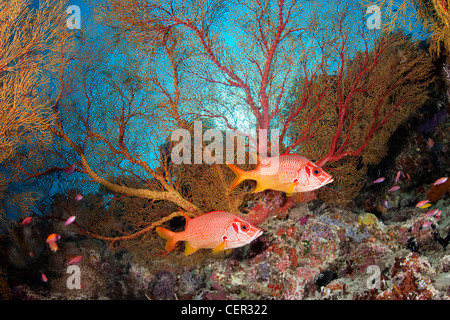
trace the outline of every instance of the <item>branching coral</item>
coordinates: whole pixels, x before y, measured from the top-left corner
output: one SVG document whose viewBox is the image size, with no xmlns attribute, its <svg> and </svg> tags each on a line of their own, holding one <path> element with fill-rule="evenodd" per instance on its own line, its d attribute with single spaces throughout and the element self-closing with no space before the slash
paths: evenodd
<svg viewBox="0 0 450 320">
<path fill-rule="evenodd" d="M 388 0 L 367 1 L 367 5 L 376 5 L 383 9 L 384 14 L 383 29 L 388 32 L 394 32 L 400 28 L 405 28 L 412 32 L 418 25 L 420 21 L 423 25 L 424 29 L 428 30 L 431 34 L 430 41 L 430 52 L 436 55 L 445 54 L 450 52 L 450 40 L 449 36 L 450 30 L 450 0 L 404 0 L 400 1 Z"/>
<path fill-rule="evenodd" d="M 388 140 L 397 127 L 424 102 L 427 96 L 426 89 L 431 80 L 432 65 L 430 57 L 425 53 L 418 51 L 417 44 L 412 43 L 402 33 L 395 33 L 375 41 L 372 51 L 358 52 L 352 60 L 345 60 L 345 54 L 340 47 L 336 45 L 336 53 L 341 59 L 337 76 L 330 76 L 326 86 L 322 78 L 309 80 L 319 82 L 314 86 L 319 86 L 323 96 L 308 103 L 308 96 L 302 93 L 306 91 L 305 80 L 300 81 L 300 89 L 295 92 L 296 99 L 292 107 L 292 114 L 298 113 L 290 127 L 294 143 L 287 148 L 288 151 L 298 143 L 300 152 L 311 159 L 318 159 L 317 164 L 330 167 L 339 189 L 343 189 L 343 198 L 357 194 L 360 187 L 360 178 L 365 172 L 365 166 L 369 164 L 377 164 L 387 152 Z M 343 44 L 348 40 L 342 39 Z"/>
<path fill-rule="evenodd" d="M 12 299 L 12 293 L 7 281 L 0 267 L 0 300 L 8 300 Z"/>
<path fill-rule="evenodd" d="M 45 158 L 43 154 L 50 146 L 53 138 L 47 128 L 55 122 L 58 103 L 61 99 L 65 91 L 64 83 L 52 89 L 49 84 L 54 78 L 58 70 L 63 70 L 71 58 L 73 40 L 65 25 L 65 3 L 49 0 L 41 1 L 39 8 L 33 9 L 29 0 L 13 0 L 0 3 L 0 64 L 0 164 L 5 167 L 16 167 L 17 170 L 10 170 L 4 175 L 0 172 L 0 197 L 4 191 L 8 193 L 6 185 L 12 181 L 16 181 L 21 179 L 23 168 L 19 169 L 17 165 L 23 162 L 34 168 L 42 167 Z M 36 194 L 31 193 L 18 195 L 8 194 L 9 199 L 18 203 L 20 208 L 27 211 L 37 198 Z"/>
</svg>

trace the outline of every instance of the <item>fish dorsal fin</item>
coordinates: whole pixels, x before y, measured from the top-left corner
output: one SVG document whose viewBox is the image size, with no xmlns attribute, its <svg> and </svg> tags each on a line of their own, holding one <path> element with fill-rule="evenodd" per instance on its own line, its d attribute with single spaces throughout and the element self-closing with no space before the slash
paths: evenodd
<svg viewBox="0 0 450 320">
<path fill-rule="evenodd" d="M 187 214 L 187 213 L 183 211 L 181 211 L 184 217 L 186 222 L 185 225 L 186 227 L 188 223 L 191 219 Z"/>
<path fill-rule="evenodd" d="M 217 247 L 213 249 L 213 254 L 216 254 L 220 252 L 220 251 L 224 251 L 225 249 L 225 240 L 221 242 Z"/>
<path fill-rule="evenodd" d="M 198 248 L 194 248 L 189 244 L 190 243 L 186 241 L 185 244 L 185 256 L 187 256 L 193 253 L 198 250 Z"/>
</svg>

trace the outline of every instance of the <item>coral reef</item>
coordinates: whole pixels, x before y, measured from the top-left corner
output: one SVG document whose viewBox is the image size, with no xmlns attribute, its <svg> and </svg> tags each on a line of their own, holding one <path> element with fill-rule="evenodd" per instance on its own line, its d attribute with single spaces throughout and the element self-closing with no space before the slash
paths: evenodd
<svg viewBox="0 0 450 320">
<path fill-rule="evenodd" d="M 45 242 L 42 233 L 42 228 L 39 223 L 30 223 L 32 224 L 15 226 L 9 230 L 9 243 L 7 255 L 11 264 L 18 268 L 22 269 L 35 262 L 44 250 Z"/>
<path fill-rule="evenodd" d="M 12 292 L 4 275 L 3 274 L 1 268 L 0 270 L 0 300 L 8 300 L 12 298 Z"/>
<path fill-rule="evenodd" d="M 271 191 L 258 194 L 238 208 L 242 215 L 256 223 L 265 232 L 254 241 L 229 253 L 214 255 L 208 250 L 202 250 L 185 258 L 182 246 L 178 246 L 170 253 L 164 252 L 164 240 L 151 233 L 112 245 L 82 234 L 75 223 L 81 223 L 100 233 L 114 236 L 130 233 L 137 221 L 145 221 L 138 226 L 143 229 L 154 219 L 145 215 L 163 210 L 160 202 L 152 202 L 147 199 L 122 199 L 116 195 L 108 202 L 103 189 L 98 192 L 103 196 L 87 195 L 80 201 L 73 201 L 74 191 L 70 191 L 70 198 L 55 194 L 52 209 L 48 215 L 33 218 L 32 224 L 10 228 L 10 234 L 0 242 L 0 252 L 13 254 L 0 256 L 0 288 L 4 298 L 23 299 L 183 299 L 320 299 L 449 299 L 450 249 L 450 217 L 448 193 L 435 190 L 448 190 L 446 183 L 433 187 L 434 181 L 442 176 L 448 176 L 448 117 L 428 133 L 422 132 L 418 126 L 429 118 L 421 116 L 423 109 L 413 121 L 414 126 L 406 123 L 394 137 L 405 142 L 401 148 L 396 147 L 394 139 L 388 153 L 393 153 L 375 167 L 368 167 L 367 179 L 363 184 L 360 195 L 346 209 L 315 199 L 306 202 Z M 77 256 L 83 257 L 77 265 L 80 270 L 80 289 L 75 289 L 67 285 L 70 275 L 68 261 Z M 40 244 L 49 233 L 60 233 L 59 250 L 55 252 Z M 172 230 L 182 230 L 185 219 L 176 217 L 167 222 Z M 416 203 L 429 197 L 431 208 L 417 208 Z M 71 215 L 77 215 L 77 220 L 68 227 L 63 222 Z M 397 175 L 399 190 L 389 192 Z M 381 175 L 385 177 L 385 181 L 376 185 L 372 182 Z M 430 209 L 441 210 L 439 216 L 429 214 Z M 32 260 L 26 254 L 28 249 L 36 252 Z M 436 191 L 440 196 L 430 198 Z M 134 212 L 124 215 L 123 210 Z M 42 273 L 47 277 L 44 283 Z M 159 212 L 160 217 L 167 213 Z"/>
<path fill-rule="evenodd" d="M 144 266 L 137 263 L 132 253 L 121 248 L 115 249 L 108 247 L 101 241 L 78 235 L 72 236 L 63 233 L 59 252 L 51 253 L 47 247 L 42 254 L 45 258 L 34 262 L 34 278 L 28 283 L 19 283 L 15 280 L 11 290 L 15 299 L 112 299 L 123 298 L 146 299 L 360 299 L 449 299 L 448 274 L 450 270 L 450 257 L 434 235 L 449 232 L 450 214 L 447 208 L 442 210 L 441 221 L 435 221 L 434 227 L 422 227 L 427 219 L 420 208 L 415 209 L 410 218 L 403 221 L 382 221 L 370 213 L 356 213 L 322 204 L 317 206 L 316 200 L 308 204 L 303 203 L 292 206 L 285 215 L 274 215 L 259 225 L 265 233 L 253 242 L 228 254 L 212 255 L 209 251 L 193 257 L 184 257 L 180 247 L 168 254 L 153 258 L 153 263 Z M 68 289 L 67 261 L 76 255 L 83 255 L 83 260 L 77 264 L 81 271 L 81 289 Z M 380 278 L 374 284 L 370 282 L 377 269 Z M 40 272 L 44 272 L 48 278 L 48 283 L 40 280 Z M 9 268 L 9 275 L 20 271 Z M 177 259 L 167 259 L 174 255 Z"/>
</svg>

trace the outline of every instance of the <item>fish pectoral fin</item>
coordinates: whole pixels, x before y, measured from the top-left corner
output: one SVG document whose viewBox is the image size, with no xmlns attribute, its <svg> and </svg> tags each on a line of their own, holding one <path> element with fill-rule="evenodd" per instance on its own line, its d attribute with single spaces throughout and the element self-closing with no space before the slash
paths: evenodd
<svg viewBox="0 0 450 320">
<path fill-rule="evenodd" d="M 225 240 L 221 242 L 218 246 L 213 249 L 213 254 L 216 254 L 220 252 L 220 251 L 224 251 L 225 249 Z"/>
<path fill-rule="evenodd" d="M 224 251 L 228 254 L 231 253 L 232 249 L 227 249 Z"/>
<path fill-rule="evenodd" d="M 198 248 L 194 248 L 189 244 L 190 243 L 186 241 L 185 244 L 185 256 L 187 256 L 193 253 L 198 250 Z"/>
<path fill-rule="evenodd" d="M 293 194 L 294 189 L 296 184 L 296 182 L 292 183 L 287 189 L 286 192 L 287 196 L 292 196 Z"/>
</svg>

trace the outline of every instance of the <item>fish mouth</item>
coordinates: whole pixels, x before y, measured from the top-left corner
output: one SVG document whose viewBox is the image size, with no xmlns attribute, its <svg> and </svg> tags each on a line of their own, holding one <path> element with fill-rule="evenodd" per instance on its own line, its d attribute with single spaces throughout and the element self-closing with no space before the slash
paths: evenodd
<svg viewBox="0 0 450 320">
<path fill-rule="evenodd" d="M 262 230 L 259 230 L 256 234 L 254 238 L 255 239 L 259 237 L 263 232 Z"/>
<path fill-rule="evenodd" d="M 329 178 L 324 181 L 324 185 L 327 184 L 328 184 L 334 181 L 333 177 L 331 175 Z"/>
</svg>

